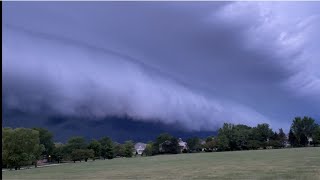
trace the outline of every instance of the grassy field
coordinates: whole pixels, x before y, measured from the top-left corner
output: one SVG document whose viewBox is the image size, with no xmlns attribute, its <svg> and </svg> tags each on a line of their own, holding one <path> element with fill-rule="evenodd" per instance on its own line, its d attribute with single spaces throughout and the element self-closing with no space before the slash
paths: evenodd
<svg viewBox="0 0 320 180">
<path fill-rule="evenodd" d="M 170 155 L 162 155 L 150 157 L 120 158 L 110 160 L 103 160 L 78 163 L 64 164 L 59 166 L 15 171 L 7 171 L 3 172 L 3 179 L 304 179 L 320 179 L 320 147 L 316 148 L 304 148 L 290 149 L 268 150 L 225 152 L 203 153 Z"/>
</svg>

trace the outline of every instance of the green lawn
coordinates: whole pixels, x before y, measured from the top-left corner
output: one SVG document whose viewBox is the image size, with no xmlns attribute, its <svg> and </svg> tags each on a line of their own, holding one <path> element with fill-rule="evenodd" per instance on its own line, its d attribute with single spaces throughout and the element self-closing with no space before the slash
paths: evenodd
<svg viewBox="0 0 320 180">
<path fill-rule="evenodd" d="M 169 155 L 162 155 L 150 157 L 124 158 L 119 158 L 111 160 L 103 160 L 78 163 L 64 164 L 59 166 L 15 171 L 7 171 L 3 172 L 3 179 L 303 179 L 320 179 L 320 147 L 315 148 L 304 148 L 271 150 L 243 151 L 231 152 L 222 152 L 204 153 Z"/>
</svg>

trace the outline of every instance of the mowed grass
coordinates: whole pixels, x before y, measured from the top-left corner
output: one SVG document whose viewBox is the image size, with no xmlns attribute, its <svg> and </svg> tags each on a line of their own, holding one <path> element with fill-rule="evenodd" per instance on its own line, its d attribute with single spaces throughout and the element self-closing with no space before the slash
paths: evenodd
<svg viewBox="0 0 320 180">
<path fill-rule="evenodd" d="M 268 150 L 245 151 L 225 152 L 202 153 L 169 155 L 162 155 L 150 157 L 122 158 L 118 158 L 110 160 L 99 160 L 92 162 L 73 163 L 50 167 L 31 169 L 16 171 L 7 171 L 3 172 L 3 179 L 96 179 L 304 179 L 320 179 L 320 147 L 314 148 L 300 148 L 290 149 Z"/>
</svg>

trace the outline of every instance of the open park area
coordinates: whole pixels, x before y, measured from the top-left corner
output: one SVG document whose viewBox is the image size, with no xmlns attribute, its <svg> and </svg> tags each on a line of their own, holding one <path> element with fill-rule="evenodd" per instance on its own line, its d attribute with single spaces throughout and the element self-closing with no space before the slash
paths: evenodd
<svg viewBox="0 0 320 180">
<path fill-rule="evenodd" d="M 172 155 L 162 155 L 147 157 L 117 158 L 110 160 L 101 160 L 63 164 L 56 166 L 41 168 L 36 168 L 17 171 L 2 171 L 3 179 L 305 179 L 320 179 L 320 147 L 309 147 L 307 148 L 277 149 L 224 152 L 198 153 L 192 153 Z"/>
</svg>

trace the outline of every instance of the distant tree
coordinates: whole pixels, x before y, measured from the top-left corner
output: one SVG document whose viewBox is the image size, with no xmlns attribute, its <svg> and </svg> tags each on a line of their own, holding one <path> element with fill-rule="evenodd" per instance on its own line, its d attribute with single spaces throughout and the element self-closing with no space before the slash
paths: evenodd
<svg viewBox="0 0 320 180">
<path fill-rule="evenodd" d="M 71 152 L 74 150 L 79 149 L 86 149 L 87 147 L 86 141 L 83 137 L 75 136 L 77 137 L 72 137 L 68 140 L 67 147 L 68 151 L 72 151 Z"/>
<path fill-rule="evenodd" d="M 260 148 L 261 146 L 261 142 L 257 140 L 248 140 L 248 148 L 254 150 L 256 150 Z"/>
<path fill-rule="evenodd" d="M 282 128 L 280 128 L 279 131 L 279 139 L 281 146 L 281 147 L 285 147 L 286 141 L 287 143 L 287 138 L 285 133 L 284 132 Z"/>
<path fill-rule="evenodd" d="M 61 144 L 62 143 L 58 143 L 54 145 L 56 146 L 55 147 L 53 151 L 52 156 L 53 160 L 57 161 L 59 164 L 65 156 L 64 152 L 63 150 L 65 145 Z"/>
<path fill-rule="evenodd" d="M 282 145 L 280 141 L 278 140 L 271 139 L 268 143 L 268 145 L 272 147 L 273 148 L 277 149 L 282 147 Z"/>
<path fill-rule="evenodd" d="M 258 124 L 256 128 L 253 129 L 257 132 L 255 134 L 257 135 L 255 139 L 256 140 L 260 141 L 261 145 L 265 148 L 267 144 L 267 141 L 272 138 L 273 132 L 271 128 L 269 128 L 269 124 L 264 123 L 262 124 Z"/>
<path fill-rule="evenodd" d="M 211 152 L 218 148 L 217 140 L 213 137 L 208 137 L 206 140 L 205 145 L 204 143 L 203 148 L 205 148 L 206 153 L 207 152 Z"/>
<path fill-rule="evenodd" d="M 112 159 L 115 155 L 114 143 L 113 143 L 111 138 L 107 137 L 104 137 L 98 141 L 101 143 L 101 156 L 105 159 Z"/>
<path fill-rule="evenodd" d="M 313 141 L 313 145 L 316 146 L 316 145 L 320 145 L 320 125 L 317 125 L 317 126 L 312 136 Z"/>
<path fill-rule="evenodd" d="M 74 149 L 71 153 L 71 160 L 75 162 L 74 163 L 77 161 L 80 161 L 80 163 L 83 157 L 83 150 L 81 149 Z"/>
<path fill-rule="evenodd" d="M 231 149 L 234 150 L 245 150 L 249 149 L 248 146 L 248 142 L 250 135 L 251 131 L 251 127 L 244 125 L 241 124 L 233 126 L 232 133 L 232 137 L 228 140 L 232 143 L 229 143 Z"/>
<path fill-rule="evenodd" d="M 240 125 L 236 125 L 225 123 L 222 128 L 219 129 L 218 134 L 217 141 L 218 139 L 218 148 L 220 151 L 231 150 L 237 150 L 248 149 L 248 141 L 252 135 L 252 128 L 248 126 L 239 124 Z"/>
<path fill-rule="evenodd" d="M 188 138 L 186 141 L 190 152 L 197 152 L 201 151 L 201 143 L 199 138 L 197 137 L 191 137 L 193 138 Z"/>
<path fill-rule="evenodd" d="M 270 139 L 273 140 L 277 141 L 281 139 L 280 138 L 277 132 L 275 131 L 271 137 Z"/>
<path fill-rule="evenodd" d="M 148 142 L 145 149 L 144 148 L 143 155 L 149 156 L 152 156 L 153 154 L 152 155 L 153 146 L 153 142 Z"/>
<path fill-rule="evenodd" d="M 214 137 L 212 136 L 210 136 L 206 138 L 205 142 L 213 141 L 214 139 Z"/>
<path fill-rule="evenodd" d="M 46 155 L 47 157 L 53 153 L 54 145 L 53 138 L 53 134 L 49 131 L 47 129 L 41 128 L 33 128 L 33 129 L 38 131 L 39 132 L 39 136 L 40 144 L 42 144 L 44 147 L 44 152 L 43 150 L 42 155 Z"/>
<path fill-rule="evenodd" d="M 288 140 L 291 146 L 294 147 L 298 144 L 297 140 L 292 130 L 290 129 L 288 137 Z"/>
<path fill-rule="evenodd" d="M 159 151 L 160 144 L 164 143 L 165 141 L 169 141 L 174 137 L 167 133 L 163 133 L 159 135 L 154 142 L 153 147 L 152 155 L 153 153 L 153 155 L 161 153 Z"/>
<path fill-rule="evenodd" d="M 226 135 L 222 134 L 220 134 L 220 136 L 219 134 L 217 138 L 218 142 L 217 140 L 218 150 L 221 151 L 226 151 L 230 150 L 229 143 L 229 141 Z"/>
<path fill-rule="evenodd" d="M 85 160 L 86 163 L 89 158 L 94 158 L 94 151 L 91 149 L 74 149 L 71 154 L 71 156 L 72 162 L 73 160 L 75 164 L 75 161 L 79 161 L 82 162 L 80 161 Z"/>
<path fill-rule="evenodd" d="M 92 149 L 94 152 L 94 156 L 93 160 L 95 160 L 96 157 L 100 158 L 101 152 L 101 148 L 102 150 L 100 142 L 96 140 L 93 140 L 89 143 L 88 148 L 88 149 Z"/>
<path fill-rule="evenodd" d="M 315 133 L 317 126 L 318 125 L 314 122 L 316 121 L 310 117 L 304 116 L 306 117 L 300 118 L 302 117 L 296 117 L 293 121 L 290 129 L 293 133 L 297 141 L 297 145 L 300 146 L 306 146 L 308 143 L 308 138 L 313 137 L 311 136 Z"/>
<path fill-rule="evenodd" d="M 109 144 L 105 146 L 104 145 L 103 149 L 105 153 L 105 158 L 109 159 L 113 159 L 114 155 L 114 148 L 113 144 Z"/>
<path fill-rule="evenodd" d="M 177 154 L 180 153 L 179 142 L 177 138 L 173 137 L 172 137 L 170 141 L 171 142 L 169 146 L 167 148 L 168 152 L 167 150 L 167 153 Z"/>
<path fill-rule="evenodd" d="M 282 147 L 282 143 L 281 145 L 279 134 L 275 131 L 271 137 L 270 138 L 268 144 L 268 146 L 272 146 L 270 147 L 277 149 Z"/>
<path fill-rule="evenodd" d="M 127 157 L 132 157 L 133 156 L 134 146 L 133 141 L 126 141 L 124 145 L 124 156 Z"/>
<path fill-rule="evenodd" d="M 86 163 L 89 158 L 90 158 L 94 160 L 94 150 L 92 149 L 85 149 L 84 151 L 84 155 L 83 156 Z"/>
<path fill-rule="evenodd" d="M 37 166 L 37 159 L 38 161 L 43 150 L 43 145 L 40 145 L 39 136 L 39 132 L 35 130 L 24 128 L 18 128 L 14 129 L 8 128 L 2 128 L 3 142 L 3 162 L 10 168 L 20 169 L 21 166 L 26 165 L 33 163 Z"/>
<path fill-rule="evenodd" d="M 125 148 L 123 144 L 118 143 L 114 143 L 114 156 L 117 157 L 124 157 L 125 155 Z"/>
</svg>

